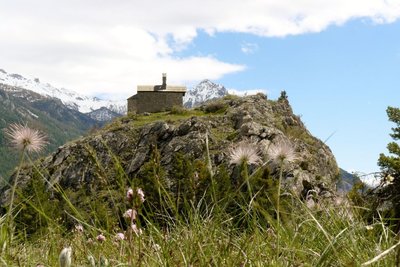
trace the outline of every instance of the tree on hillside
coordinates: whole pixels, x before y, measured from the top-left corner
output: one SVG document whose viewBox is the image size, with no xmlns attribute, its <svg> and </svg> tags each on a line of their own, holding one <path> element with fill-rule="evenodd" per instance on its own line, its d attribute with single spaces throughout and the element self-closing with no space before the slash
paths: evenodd
<svg viewBox="0 0 400 267">
<path fill-rule="evenodd" d="M 381 154 L 378 161 L 378 165 L 380 166 L 383 176 L 383 181 L 382 181 L 385 186 L 382 191 L 383 194 L 386 199 L 391 201 L 392 205 L 392 217 L 399 219 L 400 217 L 400 145 L 395 141 L 400 140 L 400 108 L 388 107 L 387 109 L 387 113 L 390 121 L 395 123 L 396 127 L 392 128 L 393 133 L 389 135 L 395 140 L 389 143 L 387 147 L 390 154 L 389 155 Z M 399 227 L 400 222 L 396 223 Z"/>
</svg>

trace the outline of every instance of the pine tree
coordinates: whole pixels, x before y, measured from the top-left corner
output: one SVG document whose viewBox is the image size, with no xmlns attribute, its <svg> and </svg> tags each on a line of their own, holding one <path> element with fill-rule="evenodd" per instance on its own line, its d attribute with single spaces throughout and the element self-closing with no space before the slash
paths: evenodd
<svg viewBox="0 0 400 267">
<path fill-rule="evenodd" d="M 382 170 L 386 175 L 390 175 L 398 179 L 400 172 L 400 146 L 395 142 L 390 142 L 387 147 L 389 151 L 392 155 L 388 156 L 381 154 L 378 163 Z M 400 140 L 400 108 L 388 107 L 387 112 L 390 121 L 395 122 L 397 127 L 392 128 L 393 133 L 389 135 L 395 140 Z"/>
<path fill-rule="evenodd" d="M 400 140 L 400 108 L 388 107 L 387 109 L 387 113 L 390 121 L 395 123 L 396 127 L 392 128 L 393 133 L 389 135 L 395 140 L 389 143 L 387 147 L 390 155 L 381 154 L 378 161 L 378 165 L 379 165 L 383 174 L 384 183 L 388 185 L 384 187 L 383 193 L 385 198 L 391 201 L 393 205 L 392 214 L 396 219 L 400 218 L 400 145 L 395 141 Z M 398 226 L 400 226 L 400 222 L 397 222 Z"/>
</svg>

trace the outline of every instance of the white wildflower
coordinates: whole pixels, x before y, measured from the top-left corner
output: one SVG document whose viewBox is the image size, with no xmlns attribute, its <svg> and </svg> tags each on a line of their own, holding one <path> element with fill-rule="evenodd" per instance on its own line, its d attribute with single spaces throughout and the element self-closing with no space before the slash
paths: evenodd
<svg viewBox="0 0 400 267">
<path fill-rule="evenodd" d="M 143 203 L 145 200 L 145 196 L 144 191 L 140 188 L 138 188 L 137 191 L 137 193 L 139 197 L 141 202 Z"/>
<path fill-rule="evenodd" d="M 142 230 L 139 228 L 137 226 L 134 222 L 131 226 L 132 231 L 138 236 L 142 234 Z"/>
<path fill-rule="evenodd" d="M 368 225 L 364 227 L 367 229 L 365 230 L 372 231 L 374 227 L 372 225 Z"/>
<path fill-rule="evenodd" d="M 133 194 L 134 196 L 133 190 L 134 189 L 130 188 L 127 190 L 127 194 L 126 194 L 128 201 L 132 201 L 133 199 Z"/>
<path fill-rule="evenodd" d="M 24 125 L 18 124 L 11 124 L 5 131 L 6 136 L 10 139 L 12 146 L 16 148 L 21 151 L 34 152 L 40 152 L 44 147 L 47 143 L 46 139 L 46 135 L 37 130 L 28 127 Z"/>
<path fill-rule="evenodd" d="M 71 266 L 72 258 L 71 260 L 72 252 L 72 248 L 70 247 L 66 247 L 65 249 L 64 247 L 59 256 L 59 259 L 60 267 L 69 267 Z"/>
<path fill-rule="evenodd" d="M 82 233 L 84 230 L 82 225 L 80 224 L 76 225 L 75 226 L 75 232 Z"/>
<path fill-rule="evenodd" d="M 230 164 L 239 165 L 243 164 L 244 163 L 251 165 L 253 164 L 256 165 L 261 163 L 261 159 L 259 153 L 259 151 L 255 145 L 255 144 L 247 142 L 240 142 L 236 147 L 229 149 Z"/>
<path fill-rule="evenodd" d="M 279 143 L 271 145 L 268 151 L 268 155 L 271 161 L 276 164 L 279 165 L 286 163 L 295 161 L 297 158 L 295 150 L 293 146 L 287 142 L 279 142 Z"/>
<path fill-rule="evenodd" d="M 137 212 L 137 211 L 132 209 L 128 209 L 123 215 L 124 218 L 128 218 L 132 220 L 136 220 Z"/>
<path fill-rule="evenodd" d="M 101 256 L 100 259 L 100 265 L 101 267 L 105 266 L 103 267 L 109 266 L 109 262 L 108 259 L 103 256 Z"/>
<path fill-rule="evenodd" d="M 96 267 L 96 265 L 94 257 L 91 255 L 90 254 L 87 258 L 89 262 L 91 267 Z"/>
<path fill-rule="evenodd" d="M 96 238 L 96 240 L 100 242 L 104 242 L 106 239 L 106 238 L 103 234 L 99 234 Z"/>
<path fill-rule="evenodd" d="M 115 237 L 115 238 L 117 241 L 121 241 L 125 239 L 125 237 L 124 233 L 120 233 L 122 232 L 118 233 L 117 233 Z"/>
</svg>

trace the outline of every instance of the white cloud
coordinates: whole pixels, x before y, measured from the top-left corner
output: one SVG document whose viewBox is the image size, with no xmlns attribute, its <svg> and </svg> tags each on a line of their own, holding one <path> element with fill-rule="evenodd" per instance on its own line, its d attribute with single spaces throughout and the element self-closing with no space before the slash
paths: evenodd
<svg viewBox="0 0 400 267">
<path fill-rule="evenodd" d="M 242 43 L 241 47 L 241 51 L 245 54 L 251 54 L 255 53 L 258 49 L 258 45 L 255 43 L 251 43 L 245 42 L 243 43 Z"/>
<path fill-rule="evenodd" d="M 254 95 L 258 93 L 262 93 L 268 96 L 269 92 L 269 90 L 267 89 L 253 89 L 243 90 L 230 88 L 229 90 L 228 88 L 228 93 L 231 94 L 241 96 L 250 95 Z"/>
<path fill-rule="evenodd" d="M 196 37 L 199 30 L 203 30 L 209 34 L 220 32 L 241 32 L 265 36 L 283 36 L 322 31 L 330 25 L 340 25 L 349 20 L 358 18 L 369 19 L 375 23 L 391 23 L 400 17 L 400 2 L 396 0 L 333 0 L 329 1 L 313 0 L 253 0 L 249 1 L 239 0 L 173 0 L 165 1 L 157 0 L 149 1 L 127 0 L 56 0 L 14 0 L 0 2 L 0 48 L 1 68 L 26 74 L 38 76 L 55 84 L 90 93 L 117 93 L 125 96 L 134 90 L 136 83 L 154 83 L 154 79 L 158 79 L 161 72 L 170 72 L 169 77 L 178 83 L 191 82 L 205 78 L 217 79 L 227 74 L 244 70 L 246 67 L 236 62 L 223 62 L 212 56 L 205 56 L 178 58 L 174 56 L 174 52 L 184 49 Z M 243 49 L 245 53 L 254 50 L 251 46 Z"/>
</svg>

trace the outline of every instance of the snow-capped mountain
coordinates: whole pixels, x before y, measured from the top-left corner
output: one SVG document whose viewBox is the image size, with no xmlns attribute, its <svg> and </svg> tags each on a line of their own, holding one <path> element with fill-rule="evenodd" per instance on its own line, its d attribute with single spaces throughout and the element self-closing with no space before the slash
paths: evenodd
<svg viewBox="0 0 400 267">
<path fill-rule="evenodd" d="M 91 118 L 97 121 L 101 122 L 105 122 L 112 121 L 114 118 L 122 116 L 121 115 L 121 114 L 114 112 L 109 109 L 105 107 L 101 107 L 101 108 L 90 112 L 85 114 L 87 115 Z"/>
<path fill-rule="evenodd" d="M 67 142 L 85 134 L 92 129 L 96 129 L 105 124 L 103 122 L 93 119 L 87 114 L 82 113 L 77 110 L 71 109 L 62 103 L 59 99 L 41 95 L 33 91 L 0 83 L 0 157 L 0 184 L 1 182 L 1 177 L 9 177 L 12 171 L 18 163 L 17 154 L 10 156 L 10 148 L 4 138 L 4 129 L 8 128 L 12 123 L 22 123 L 39 130 L 46 134 L 48 143 L 45 147 L 45 154 L 56 151 L 57 148 Z"/>
<path fill-rule="evenodd" d="M 96 97 L 89 97 L 64 88 L 57 88 L 47 83 L 41 82 L 38 78 L 32 79 L 26 78 L 19 74 L 14 74 L 8 73 L 4 70 L 0 68 L 0 84 L 11 86 L 7 88 L 21 88 L 26 89 L 47 97 L 59 99 L 63 104 L 69 108 L 89 115 L 90 117 L 99 121 L 108 121 L 116 116 L 126 114 L 127 110 L 126 100 L 114 101 L 100 99 Z M 209 80 L 203 80 L 196 86 L 188 91 L 184 97 L 183 102 L 185 107 L 190 108 L 198 106 L 206 101 L 217 98 L 220 98 L 228 94 L 228 90 L 223 85 L 217 84 Z"/>
<path fill-rule="evenodd" d="M 185 107 L 190 108 L 195 107 L 200 105 L 206 101 L 213 99 L 220 98 L 228 94 L 228 90 L 222 85 L 214 83 L 209 80 L 203 80 L 196 86 L 192 89 L 188 90 L 185 95 L 183 101 Z"/>
<path fill-rule="evenodd" d="M 126 114 L 126 101 L 124 100 L 118 101 L 104 100 L 94 97 L 89 97 L 64 88 L 59 89 L 47 83 L 43 83 L 37 78 L 32 80 L 24 77 L 18 74 L 10 74 L 0 68 L 0 83 L 33 91 L 41 95 L 52 97 L 60 99 L 63 104 L 70 108 L 81 112 L 82 113 L 88 113 L 99 109 L 103 107 L 107 108 L 110 110 L 119 114 Z"/>
</svg>

